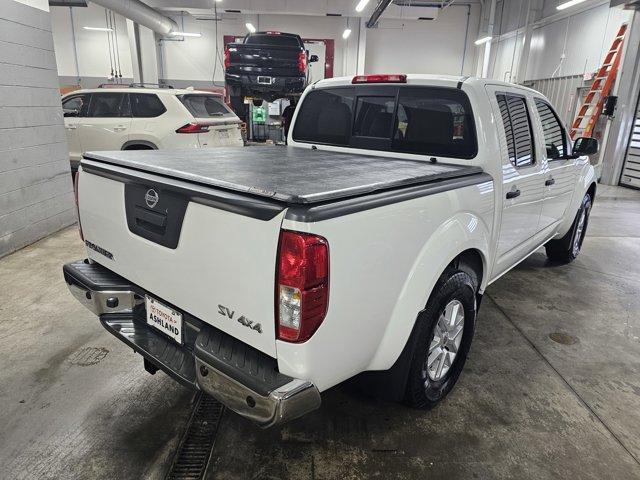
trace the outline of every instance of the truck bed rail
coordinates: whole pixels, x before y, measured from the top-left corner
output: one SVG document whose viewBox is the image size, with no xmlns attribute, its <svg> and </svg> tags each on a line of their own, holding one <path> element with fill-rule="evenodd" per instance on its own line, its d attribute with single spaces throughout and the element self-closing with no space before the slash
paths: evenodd
<svg viewBox="0 0 640 480">
<path fill-rule="evenodd" d="M 98 161 L 102 166 L 112 165 L 209 186 L 266 198 L 288 204 L 313 204 L 358 196 L 377 191 L 474 175 L 483 172 L 480 167 L 427 162 L 423 161 L 335 152 L 292 147 L 255 147 L 190 150 L 161 150 L 137 151 L 89 152 L 85 154 L 85 164 Z"/>
</svg>

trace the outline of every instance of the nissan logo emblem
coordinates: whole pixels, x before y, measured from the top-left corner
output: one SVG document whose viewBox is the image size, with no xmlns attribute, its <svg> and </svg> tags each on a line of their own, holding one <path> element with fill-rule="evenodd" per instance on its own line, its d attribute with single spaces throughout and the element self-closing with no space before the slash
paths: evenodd
<svg viewBox="0 0 640 480">
<path fill-rule="evenodd" d="M 152 189 L 148 189 L 145 195 L 145 201 L 148 207 L 150 208 L 154 208 L 158 202 L 159 201 L 159 197 L 158 193 L 154 190 Z"/>
</svg>

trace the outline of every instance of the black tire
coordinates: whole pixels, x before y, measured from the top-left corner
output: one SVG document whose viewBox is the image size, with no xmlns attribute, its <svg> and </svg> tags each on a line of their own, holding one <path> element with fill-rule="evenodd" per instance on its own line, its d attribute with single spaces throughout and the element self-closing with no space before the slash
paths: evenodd
<svg viewBox="0 0 640 480">
<path fill-rule="evenodd" d="M 413 335 L 414 351 L 409 370 L 406 389 L 404 399 L 404 403 L 412 407 L 428 410 L 436 406 L 452 389 L 457 381 L 464 366 L 474 334 L 476 314 L 476 288 L 472 277 L 465 271 L 450 267 L 441 276 L 437 283 L 424 311 L 420 313 Z M 462 330 L 462 338 L 455 357 L 448 370 L 441 378 L 432 378 L 428 370 L 429 349 L 433 342 L 437 324 L 446 307 L 456 300 L 461 304 L 464 314 L 464 322 Z"/>
<path fill-rule="evenodd" d="M 154 150 L 154 148 L 148 145 L 140 144 L 133 144 L 124 148 L 124 150 Z"/>
<path fill-rule="evenodd" d="M 230 99 L 231 107 L 234 112 L 242 121 L 247 122 L 247 107 L 244 103 L 244 96 L 231 96 Z"/>
<path fill-rule="evenodd" d="M 547 257 L 554 262 L 559 263 L 569 263 L 576 259 L 579 253 L 586 234 L 592 203 L 591 197 L 587 192 L 583 199 L 570 229 L 562 238 L 549 241 L 545 246 Z M 583 223 L 581 228 L 580 226 L 581 218 Z"/>
</svg>

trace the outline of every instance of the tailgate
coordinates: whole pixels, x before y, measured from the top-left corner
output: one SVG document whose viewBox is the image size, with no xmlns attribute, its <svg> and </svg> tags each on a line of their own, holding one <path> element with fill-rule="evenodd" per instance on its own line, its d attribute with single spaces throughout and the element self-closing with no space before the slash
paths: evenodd
<svg viewBox="0 0 640 480">
<path fill-rule="evenodd" d="M 89 257 L 144 289 L 151 295 L 214 326 L 269 355 L 275 357 L 274 298 L 276 255 L 284 208 L 276 204 L 156 175 L 98 162 L 83 160 L 79 184 L 79 212 Z M 249 328 L 249 319 L 252 326 L 259 324 L 260 328 Z"/>
<path fill-rule="evenodd" d="M 229 73 L 238 74 L 262 74 L 274 76 L 295 76 L 300 75 L 298 64 L 298 59 L 299 53 L 303 51 L 299 47 L 285 46 L 275 46 L 271 45 L 267 46 L 236 44 L 229 46 L 230 56 L 231 63 L 227 70 Z"/>
<path fill-rule="evenodd" d="M 198 140 L 201 147 L 214 147 L 237 146 L 243 146 L 243 142 L 240 129 L 241 121 L 234 116 L 233 119 L 217 118 L 195 118 L 196 124 L 208 126 L 208 131 L 204 133 L 198 133 Z"/>
</svg>

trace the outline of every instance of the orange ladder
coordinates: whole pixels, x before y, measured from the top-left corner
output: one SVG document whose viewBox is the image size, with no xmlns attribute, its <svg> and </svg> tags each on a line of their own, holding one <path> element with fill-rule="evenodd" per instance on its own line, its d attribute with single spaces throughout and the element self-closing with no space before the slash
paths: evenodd
<svg viewBox="0 0 640 480">
<path fill-rule="evenodd" d="M 604 106 L 605 99 L 609 94 L 615 80 L 622 55 L 623 40 L 627 30 L 627 23 L 621 25 L 609 51 L 605 57 L 603 64 L 597 72 L 590 89 L 581 107 L 577 116 L 573 122 L 570 134 L 573 140 L 576 136 L 587 137 L 592 136 L 594 128 Z"/>
</svg>

